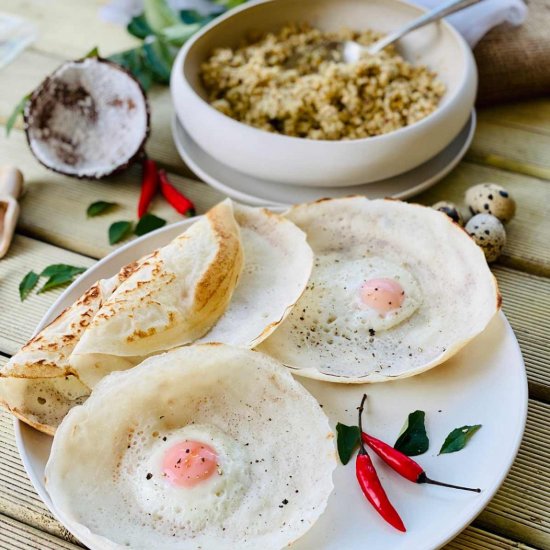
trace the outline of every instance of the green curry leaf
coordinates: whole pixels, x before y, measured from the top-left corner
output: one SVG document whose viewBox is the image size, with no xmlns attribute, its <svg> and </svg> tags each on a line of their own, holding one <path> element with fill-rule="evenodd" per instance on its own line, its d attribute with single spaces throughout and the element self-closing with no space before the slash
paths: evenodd
<svg viewBox="0 0 550 550">
<path fill-rule="evenodd" d="M 425 412 L 418 410 L 409 414 L 408 418 L 394 446 L 394 448 L 409 456 L 416 456 L 422 454 L 428 450 L 429 446 L 429 441 L 425 427 Z"/>
<path fill-rule="evenodd" d="M 109 243 L 112 245 L 116 244 L 125 239 L 131 234 L 133 227 L 133 223 L 129 221 L 120 221 L 112 223 L 108 231 L 109 239 Z"/>
<path fill-rule="evenodd" d="M 483 426 L 479 425 L 472 425 L 470 426 L 466 425 L 455 429 L 449 433 L 444 442 L 439 453 L 439 454 L 443 454 L 457 452 L 464 448 L 473 435 Z"/>
<path fill-rule="evenodd" d="M 85 59 L 88 58 L 96 58 L 100 57 L 98 48 L 96 45 L 94 48 L 87 53 L 84 57 Z"/>
<path fill-rule="evenodd" d="M 355 450 L 360 443 L 361 433 L 358 426 L 348 426 L 341 423 L 336 424 L 337 440 L 337 446 L 339 458 L 344 465 L 349 462 Z"/>
<path fill-rule="evenodd" d="M 35 287 L 39 279 L 39 275 L 33 271 L 29 271 L 25 276 L 21 282 L 20 281 L 19 288 L 20 300 L 23 301 L 27 298 L 30 293 Z"/>
<path fill-rule="evenodd" d="M 137 236 L 141 236 L 154 230 L 164 226 L 167 221 L 150 213 L 146 213 L 138 222 L 134 231 Z"/>
<path fill-rule="evenodd" d="M 142 14 L 132 18 L 130 22 L 127 26 L 127 31 L 134 36 L 138 38 L 143 39 L 152 34 L 153 34 L 153 31 L 149 25 L 148 25 L 144 15 Z"/>
<path fill-rule="evenodd" d="M 23 97 L 15 107 L 8 119 L 6 123 L 6 135 L 8 137 L 16 122 L 18 117 L 23 115 L 26 105 L 32 95 L 28 94 Z"/>
<path fill-rule="evenodd" d="M 52 264 L 44 269 L 40 274 L 41 277 L 50 277 L 67 276 L 74 277 L 86 271 L 86 267 L 81 267 L 73 266 L 66 264 Z"/>
<path fill-rule="evenodd" d="M 118 205 L 117 203 L 105 201 L 97 201 L 90 204 L 88 207 L 86 212 L 88 217 L 94 217 L 102 214 L 112 209 Z"/>
<path fill-rule="evenodd" d="M 63 286 L 73 281 L 76 275 L 72 275 L 66 271 L 65 273 L 60 273 L 56 275 L 49 277 L 45 284 L 39 289 L 38 293 L 42 293 L 57 287 Z"/>
</svg>

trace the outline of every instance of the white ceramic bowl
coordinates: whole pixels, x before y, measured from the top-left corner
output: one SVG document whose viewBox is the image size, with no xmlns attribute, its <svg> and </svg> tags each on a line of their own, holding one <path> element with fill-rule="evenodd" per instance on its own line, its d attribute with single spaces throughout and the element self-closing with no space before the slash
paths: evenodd
<svg viewBox="0 0 550 550">
<path fill-rule="evenodd" d="M 217 160 L 239 171 L 256 177 L 288 184 L 329 187 L 355 185 L 391 177 L 416 167 L 438 153 L 450 143 L 467 121 L 473 106 L 477 85 L 476 67 L 470 48 L 458 32 L 444 22 L 429 25 L 406 36 L 398 44 L 401 54 L 411 62 L 426 65 L 436 72 L 446 85 L 447 91 L 436 111 L 417 123 L 384 135 L 355 140 L 339 141 L 315 140 L 285 136 L 260 130 L 237 121 L 221 113 L 209 105 L 199 77 L 200 65 L 216 47 L 237 45 L 251 30 L 264 32 L 277 29 L 289 22 L 306 22 L 324 30 L 337 30 L 346 26 L 355 29 L 370 28 L 383 33 L 394 30 L 421 14 L 425 10 L 399 0 L 262 0 L 244 4 L 212 22 L 190 40 L 179 53 L 172 68 L 171 91 L 177 116 L 194 141 Z"/>
</svg>

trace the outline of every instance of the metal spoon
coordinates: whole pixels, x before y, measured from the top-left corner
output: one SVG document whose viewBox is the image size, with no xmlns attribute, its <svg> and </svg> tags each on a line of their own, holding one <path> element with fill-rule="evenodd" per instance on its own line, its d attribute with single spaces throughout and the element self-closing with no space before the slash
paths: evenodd
<svg viewBox="0 0 550 550">
<path fill-rule="evenodd" d="M 438 6 L 432 10 L 415 19 L 400 29 L 388 35 L 368 46 L 362 45 L 354 41 L 346 41 L 341 44 L 342 53 L 344 62 L 349 63 L 354 63 L 358 61 L 362 54 L 367 53 L 372 55 L 377 53 L 410 32 L 429 23 L 436 21 L 446 16 L 466 8 L 481 1 L 482 0 L 450 0 Z"/>
</svg>

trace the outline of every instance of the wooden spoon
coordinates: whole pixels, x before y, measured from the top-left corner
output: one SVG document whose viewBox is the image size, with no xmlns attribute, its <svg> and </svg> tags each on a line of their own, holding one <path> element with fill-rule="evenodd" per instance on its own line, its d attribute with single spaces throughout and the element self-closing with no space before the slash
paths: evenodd
<svg viewBox="0 0 550 550">
<path fill-rule="evenodd" d="M 13 166 L 2 166 L 0 169 L 0 259 L 6 255 L 12 240 L 20 211 L 20 207 L 18 201 L 23 189 L 23 176 L 21 172 Z"/>
</svg>

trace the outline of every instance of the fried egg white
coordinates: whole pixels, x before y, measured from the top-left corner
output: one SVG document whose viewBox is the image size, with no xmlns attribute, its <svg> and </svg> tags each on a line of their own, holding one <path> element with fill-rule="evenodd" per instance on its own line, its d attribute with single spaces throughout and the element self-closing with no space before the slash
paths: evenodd
<svg viewBox="0 0 550 550">
<path fill-rule="evenodd" d="M 309 300 L 304 302 L 300 317 L 304 317 L 305 326 L 314 326 L 316 332 L 320 331 L 334 336 L 343 335 L 355 335 L 359 338 L 366 338 L 374 332 L 379 332 L 390 329 L 412 316 L 422 303 L 422 295 L 419 285 L 411 274 L 403 267 L 376 256 L 353 257 L 352 250 L 332 252 L 317 258 L 315 262 L 316 270 L 309 284 Z M 394 281 L 399 287 L 399 304 L 388 301 L 380 307 L 373 307 L 364 301 L 364 291 L 366 281 Z M 375 285 L 372 290 L 375 294 L 379 290 Z M 373 305 L 377 306 L 376 299 Z"/>
<path fill-rule="evenodd" d="M 221 523 L 231 515 L 245 494 L 250 475 L 248 468 L 251 459 L 246 447 L 215 426 L 206 423 L 165 430 L 160 426 L 143 429 L 133 435 L 121 463 L 118 482 L 132 488 L 127 497 L 128 507 L 136 506 L 159 521 L 177 528 L 184 522 L 191 531 L 202 530 L 209 521 Z M 212 460 L 199 456 L 201 449 L 211 455 Z M 181 472 L 184 483 L 179 483 L 173 473 Z M 192 462 L 186 469 L 186 462 Z"/>
</svg>

